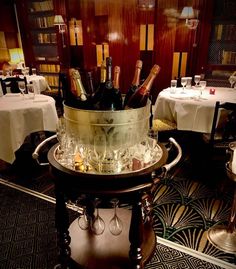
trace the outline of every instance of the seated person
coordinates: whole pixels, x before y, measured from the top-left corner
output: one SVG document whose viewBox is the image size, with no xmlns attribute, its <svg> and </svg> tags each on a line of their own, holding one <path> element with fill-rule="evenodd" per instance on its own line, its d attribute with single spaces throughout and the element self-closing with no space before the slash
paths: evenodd
<svg viewBox="0 0 236 269">
<path fill-rule="evenodd" d="M 2 64 L 2 72 L 4 76 L 9 75 L 11 75 L 12 69 L 12 68 L 11 64 L 6 61 L 5 60 Z"/>
</svg>

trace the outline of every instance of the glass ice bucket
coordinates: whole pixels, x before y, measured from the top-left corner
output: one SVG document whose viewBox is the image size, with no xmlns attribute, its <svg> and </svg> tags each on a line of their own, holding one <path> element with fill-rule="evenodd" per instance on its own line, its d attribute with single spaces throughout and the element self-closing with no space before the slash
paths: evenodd
<svg viewBox="0 0 236 269">
<path fill-rule="evenodd" d="M 75 137 L 80 146 L 79 147 L 79 152 L 83 155 L 82 159 L 86 161 L 96 171 L 105 173 L 120 172 L 127 164 L 130 160 L 131 153 L 133 156 L 135 149 L 139 151 L 138 146 L 147 138 L 149 129 L 150 108 L 151 102 L 149 101 L 145 107 L 134 109 L 114 111 L 107 111 L 85 110 L 78 109 L 68 106 L 64 102 L 64 116 L 66 127 L 66 133 L 70 136 Z"/>
</svg>

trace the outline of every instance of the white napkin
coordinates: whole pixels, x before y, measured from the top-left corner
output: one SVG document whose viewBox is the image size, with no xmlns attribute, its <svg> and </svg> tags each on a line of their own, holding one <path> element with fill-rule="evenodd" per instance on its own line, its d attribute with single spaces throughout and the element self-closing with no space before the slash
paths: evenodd
<svg viewBox="0 0 236 269">
<path fill-rule="evenodd" d="M 231 167 L 232 165 L 232 170 L 233 174 L 236 174 L 236 149 L 234 149 L 232 161 Z"/>
</svg>

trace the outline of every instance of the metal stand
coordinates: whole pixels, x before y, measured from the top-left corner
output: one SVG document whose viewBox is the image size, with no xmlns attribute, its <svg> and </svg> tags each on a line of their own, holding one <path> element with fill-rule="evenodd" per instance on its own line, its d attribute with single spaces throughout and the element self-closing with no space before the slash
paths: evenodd
<svg viewBox="0 0 236 269">
<path fill-rule="evenodd" d="M 225 252 L 229 253 L 236 254 L 236 231 L 235 227 L 236 219 L 236 174 L 232 173 L 232 169 L 230 167 L 230 163 L 227 163 L 226 166 L 227 174 L 230 179 L 234 181 L 234 192 L 233 203 L 231 209 L 230 215 L 229 222 L 227 227 L 223 226 L 216 226 L 209 229 L 207 236 L 208 236 L 208 240 L 217 248 Z"/>
</svg>

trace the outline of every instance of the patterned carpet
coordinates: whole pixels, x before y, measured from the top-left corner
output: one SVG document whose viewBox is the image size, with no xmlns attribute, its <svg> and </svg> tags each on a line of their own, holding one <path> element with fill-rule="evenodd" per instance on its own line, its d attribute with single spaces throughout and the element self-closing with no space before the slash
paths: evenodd
<svg viewBox="0 0 236 269">
<path fill-rule="evenodd" d="M 0 269 L 53 269 L 57 262 L 57 245 L 54 215 L 55 205 L 30 195 L 6 186 L 0 185 L 0 210 L 1 216 L 0 225 Z M 214 264 L 184 253 L 158 242 L 156 250 L 152 259 L 145 267 L 145 269 L 167 269 L 174 268 L 179 269 L 183 268 L 194 269 L 220 269 L 221 267 Z M 75 213 L 71 212 L 71 219 L 76 218 Z"/>
<path fill-rule="evenodd" d="M 154 217 L 154 230 L 159 239 L 167 240 L 158 244 L 153 259 L 146 265 L 145 269 L 168 268 L 210 268 L 236 268 L 236 255 L 226 253 L 217 249 L 208 242 L 206 235 L 208 228 L 218 224 L 227 224 L 233 195 L 232 183 L 226 178 L 223 165 L 217 165 L 208 173 L 203 173 L 202 166 L 203 161 L 199 158 L 197 167 L 193 163 L 184 147 L 184 155 L 180 164 L 166 177 L 162 179 L 155 192 L 153 213 Z M 0 185 L 0 203 L 1 217 L 0 242 L 0 269 L 13 268 L 17 269 L 52 268 L 56 263 L 57 252 L 56 247 L 56 238 L 54 224 L 54 205 L 13 189 Z M 18 152 L 19 156 L 25 156 L 12 165 L 0 161 L 0 177 L 8 181 L 53 197 L 54 193 L 52 181 L 47 167 L 38 167 L 30 158 L 32 150 L 27 144 Z M 206 259 L 200 259 L 193 255 L 186 254 L 187 251 L 177 250 L 164 243 L 166 242 L 181 247 L 201 253 Z M 30 160 L 32 169 L 28 169 Z"/>
</svg>

